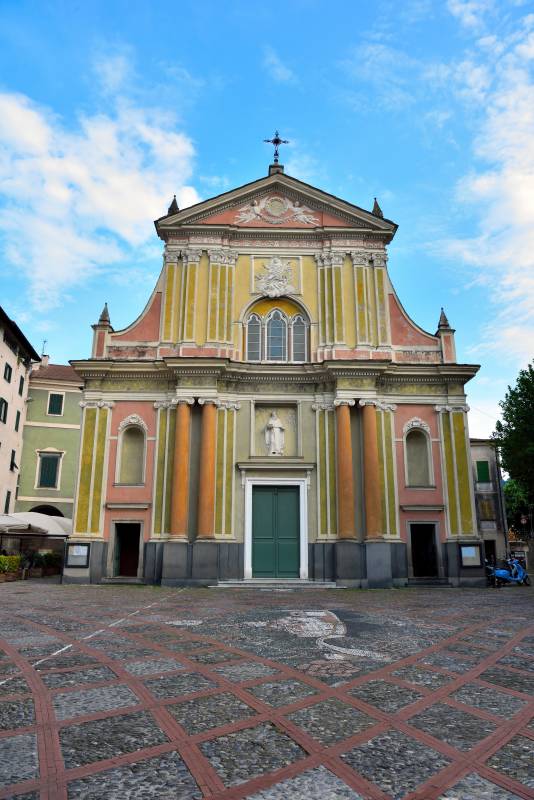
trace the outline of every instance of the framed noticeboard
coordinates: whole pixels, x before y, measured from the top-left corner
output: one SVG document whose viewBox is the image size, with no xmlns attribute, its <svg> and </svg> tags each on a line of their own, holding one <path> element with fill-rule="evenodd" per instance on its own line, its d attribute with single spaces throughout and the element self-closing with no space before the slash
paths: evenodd
<svg viewBox="0 0 534 800">
<path fill-rule="evenodd" d="M 67 544 L 65 566 L 69 568 L 85 568 L 89 566 L 90 544 Z"/>
<path fill-rule="evenodd" d="M 469 545 L 460 545 L 460 549 L 461 567 L 478 567 L 482 566 L 481 548 L 480 544 L 471 544 Z"/>
</svg>

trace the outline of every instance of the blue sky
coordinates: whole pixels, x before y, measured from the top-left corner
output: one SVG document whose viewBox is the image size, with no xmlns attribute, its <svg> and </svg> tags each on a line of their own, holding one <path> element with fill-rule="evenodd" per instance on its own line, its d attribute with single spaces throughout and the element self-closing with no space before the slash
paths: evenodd
<svg viewBox="0 0 534 800">
<path fill-rule="evenodd" d="M 471 435 L 487 435 L 492 430 L 501 397 L 534 352 L 534 4 L 523 0 L 418 0 L 362 2 L 295 0 L 282 4 L 240 0 L 188 2 L 168 6 L 130 0 L 43 2 L 0 0 L 0 302 L 40 351 L 43 339 L 54 363 L 90 355 L 91 326 L 107 300 L 115 329 L 126 325 L 142 310 L 161 267 L 161 246 L 151 222 L 164 213 L 175 191 L 181 207 L 264 175 L 272 154 L 262 140 L 278 128 L 290 142 L 281 156 L 288 173 L 369 209 L 376 194 L 387 217 L 400 225 L 390 250 L 390 275 L 406 309 L 423 328 L 434 331 L 442 304 L 457 333 L 458 361 L 483 364 L 479 376 L 469 385 Z"/>
</svg>

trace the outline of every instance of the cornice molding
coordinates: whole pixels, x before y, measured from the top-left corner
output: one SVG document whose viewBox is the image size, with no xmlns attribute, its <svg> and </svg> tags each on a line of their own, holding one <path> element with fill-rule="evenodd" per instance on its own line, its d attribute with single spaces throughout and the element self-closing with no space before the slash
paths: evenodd
<svg viewBox="0 0 534 800">
<path fill-rule="evenodd" d="M 435 405 L 434 407 L 436 412 L 440 413 L 444 413 L 459 412 L 468 413 L 470 409 L 467 404 L 463 405 L 450 405 Z"/>
<path fill-rule="evenodd" d="M 99 409 L 105 408 L 110 409 L 114 407 L 115 403 L 112 401 L 106 401 L 102 400 L 96 401 L 89 401 L 83 400 L 79 402 L 79 406 L 83 409 L 84 408 L 101 408 Z"/>
</svg>

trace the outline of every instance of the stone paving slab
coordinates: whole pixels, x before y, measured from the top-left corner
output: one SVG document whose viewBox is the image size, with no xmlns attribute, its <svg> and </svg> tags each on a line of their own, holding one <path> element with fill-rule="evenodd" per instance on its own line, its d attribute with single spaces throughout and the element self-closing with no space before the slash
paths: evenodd
<svg viewBox="0 0 534 800">
<path fill-rule="evenodd" d="M 496 593 L 489 590 L 426 589 L 329 592 L 240 592 L 147 587 L 51 586 L 26 583 L 23 601 L 10 584 L 0 586 L 0 719 L 6 727 L 0 731 L 0 798 L 100 798 L 215 798 L 219 800 L 316 800 L 371 800 L 380 796 L 402 800 L 414 790 L 424 799 L 515 800 L 533 794 L 531 767 L 534 719 L 533 677 L 529 662 L 534 648 L 533 591 Z M 13 663 L 14 645 L 21 663 Z M 32 668 L 38 654 L 45 660 Z"/>
<path fill-rule="evenodd" d="M 177 697 L 217 687 L 217 683 L 213 681 L 201 674 L 189 672 L 185 673 L 165 676 L 144 681 L 146 688 L 158 699 Z"/>
<path fill-rule="evenodd" d="M 230 693 L 222 693 L 198 698 L 167 706 L 169 712 L 189 734 L 197 734 L 216 727 L 220 727 L 236 721 L 248 718 L 255 714 L 255 711 Z"/>
<path fill-rule="evenodd" d="M 160 729 L 151 715 L 145 711 L 131 714 L 86 722 L 62 728 L 59 733 L 62 752 L 65 766 L 71 768 L 138 750 L 168 741 L 167 737 Z"/>
<path fill-rule="evenodd" d="M 0 787 L 4 787 L 14 783 L 32 779 L 37 777 L 39 768 L 38 764 L 37 741 L 36 734 L 28 733 L 0 739 Z"/>
<path fill-rule="evenodd" d="M 270 724 L 263 724 L 253 727 L 207 741 L 201 745 L 201 750 L 227 786 L 243 783 L 268 771 L 274 771 L 288 765 L 305 756 L 305 751 L 289 737 Z"/>
<path fill-rule="evenodd" d="M 521 800 L 518 795 L 511 793 L 499 786 L 490 782 L 476 774 L 472 773 L 464 778 L 456 784 L 444 794 L 440 796 L 439 800 Z"/>
<path fill-rule="evenodd" d="M 43 673 L 41 678 L 47 687 L 53 689 L 87 684 L 116 679 L 117 675 L 109 668 L 105 666 L 97 666 L 92 668 L 78 670 L 70 672 L 53 672 Z"/>
<path fill-rule="evenodd" d="M 502 748 L 487 761 L 488 766 L 505 775 L 512 778 L 530 788 L 534 789 L 534 740 L 520 735 L 514 737 Z"/>
<path fill-rule="evenodd" d="M 321 765 L 320 767 L 304 772 L 293 778 L 289 778 L 266 789 L 248 796 L 246 800 L 298 800 L 365 800 L 362 796 L 349 787 L 338 777 Z"/>
<path fill-rule="evenodd" d="M 452 694 L 451 697 L 469 706 L 475 707 L 504 718 L 508 719 L 526 707 L 528 702 L 495 689 L 490 689 L 475 683 L 468 683 Z"/>
<path fill-rule="evenodd" d="M 380 680 L 374 680 L 352 689 L 348 693 L 369 704 L 374 706 L 387 713 L 394 713 L 421 699 L 422 695 L 420 692 L 402 687 L 395 684 Z"/>
<path fill-rule="evenodd" d="M 31 691 L 26 680 L 20 676 L 9 680 L 3 684 L 0 683 L 0 697 L 15 694 L 25 694 Z"/>
<path fill-rule="evenodd" d="M 462 751 L 467 751 L 496 730 L 496 725 L 493 723 L 442 703 L 438 703 L 417 714 L 409 719 L 409 724 Z"/>
<path fill-rule="evenodd" d="M 124 669 L 132 675 L 141 676 L 184 669 L 184 666 L 179 662 L 173 659 L 159 658 L 161 659 L 152 659 L 125 664 Z"/>
<path fill-rule="evenodd" d="M 54 710 L 57 719 L 61 720 L 93 714 L 98 712 L 115 710 L 119 708 L 138 705 L 140 700 L 131 689 L 124 685 L 113 685 L 113 686 L 69 692 L 55 695 L 53 699 Z"/>
<path fill-rule="evenodd" d="M 450 682 L 452 678 L 441 673 L 434 672 L 429 669 L 416 666 L 409 666 L 394 671 L 392 675 L 412 684 L 425 687 L 431 689 L 438 689 Z"/>
<path fill-rule="evenodd" d="M 162 800 L 199 800 L 203 797 L 196 782 L 178 753 L 172 752 L 156 757 L 139 761 L 134 764 L 103 771 L 82 779 L 68 783 L 68 800 L 131 800 L 158 798 Z"/>
<path fill-rule="evenodd" d="M 341 756 L 343 760 L 370 782 L 375 784 L 383 791 L 396 798 L 402 797 L 415 789 L 450 763 L 448 759 L 426 745 L 398 731 L 389 730 Z"/>
<path fill-rule="evenodd" d="M 35 721 L 34 704 L 33 699 L 29 699 L 6 701 L 0 702 L 0 730 L 12 730 L 32 725 Z"/>
<path fill-rule="evenodd" d="M 534 696 L 534 676 L 523 675 L 519 673 L 509 671 L 501 667 L 495 666 L 486 670 L 479 675 L 480 679 L 503 687 Z"/>
<path fill-rule="evenodd" d="M 230 664 L 220 667 L 215 667 L 214 672 L 231 681 L 236 683 L 245 682 L 251 680 L 276 674 L 276 670 L 264 664 L 256 662 L 241 662 L 237 664 Z"/>
<path fill-rule="evenodd" d="M 290 679 L 289 680 L 269 681 L 250 688 L 248 691 L 256 697 L 271 706 L 276 707 L 286 705 L 316 693 L 314 689 L 308 685 L 298 680 Z"/>
<path fill-rule="evenodd" d="M 314 738 L 326 745 L 331 745 L 365 730 L 375 724 L 375 720 L 352 706 L 346 704 L 334 697 L 324 701 L 305 708 L 288 715 L 288 719 Z"/>
</svg>

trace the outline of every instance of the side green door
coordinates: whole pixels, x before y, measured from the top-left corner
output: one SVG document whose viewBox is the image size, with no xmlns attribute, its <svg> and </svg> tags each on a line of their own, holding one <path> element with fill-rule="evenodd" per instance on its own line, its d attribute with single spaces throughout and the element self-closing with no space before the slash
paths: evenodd
<svg viewBox="0 0 534 800">
<path fill-rule="evenodd" d="M 300 554 L 299 549 L 299 488 L 295 486 L 282 487 L 270 486 L 254 486 L 252 501 L 252 568 L 254 577 L 279 577 L 290 578 L 299 577 Z"/>
</svg>

